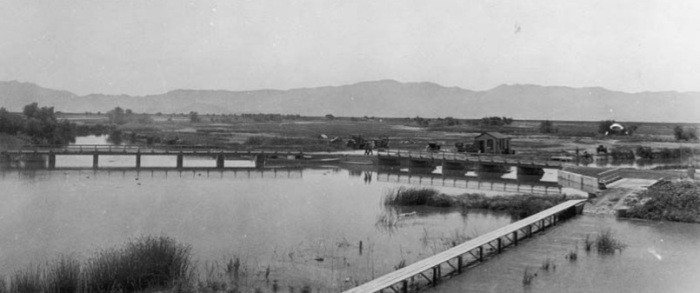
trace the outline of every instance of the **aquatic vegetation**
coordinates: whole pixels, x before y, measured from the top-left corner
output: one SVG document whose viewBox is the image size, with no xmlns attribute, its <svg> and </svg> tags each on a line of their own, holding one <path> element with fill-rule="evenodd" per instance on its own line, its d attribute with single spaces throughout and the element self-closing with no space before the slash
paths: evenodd
<svg viewBox="0 0 700 293">
<path fill-rule="evenodd" d="M 527 194 L 508 196 L 487 196 L 483 194 L 464 194 L 453 196 L 443 194 L 434 189 L 426 188 L 409 188 L 402 187 L 389 190 L 384 194 L 383 201 L 384 206 L 415 206 L 419 205 L 435 207 L 454 207 L 484 209 L 507 212 L 512 216 L 519 219 L 532 215 L 543 210 L 554 206 L 571 198 L 564 195 L 560 196 L 543 196 Z"/>
<path fill-rule="evenodd" d="M 11 275 L 10 288 L 10 292 L 17 293 L 24 293 L 41 292 L 47 286 L 43 280 L 42 275 L 42 270 L 41 266 L 34 266 L 30 265 L 30 267 L 24 270 L 16 271 L 12 277 Z"/>
<path fill-rule="evenodd" d="M 75 257 L 62 255 L 57 260 L 50 264 L 45 274 L 46 284 L 48 292 L 78 292 L 80 283 L 80 263 Z"/>
<path fill-rule="evenodd" d="M 552 259 L 550 258 L 548 258 L 544 260 L 540 267 L 541 270 L 548 271 L 551 269 L 552 270 L 556 270 L 556 265 Z"/>
<path fill-rule="evenodd" d="M 530 286 L 533 280 L 537 275 L 536 273 L 529 272 L 529 270 L 530 269 L 526 268 L 523 274 L 523 277 L 522 282 L 524 286 Z"/>
<path fill-rule="evenodd" d="M 626 246 L 625 244 L 615 238 L 610 230 L 605 230 L 607 231 L 600 232 L 597 236 L 595 241 L 597 250 L 599 254 L 613 254 L 617 251 L 621 252 Z"/>
<path fill-rule="evenodd" d="M 596 242 L 591 239 L 590 240 L 590 235 L 586 235 L 586 237 L 584 240 L 584 248 L 586 252 L 590 252 L 595 243 Z"/>
<path fill-rule="evenodd" d="M 82 264 L 72 256 L 61 256 L 54 261 L 45 265 L 30 265 L 28 269 L 16 271 L 10 281 L 9 292 L 134 292 L 149 289 L 177 288 L 182 289 L 191 276 L 190 247 L 176 242 L 172 238 L 162 237 L 143 237 L 127 243 L 125 247 L 108 249 L 100 252 Z M 0 292 L 4 291 L 6 287 L 0 282 Z"/>
<path fill-rule="evenodd" d="M 434 204 L 441 204 L 444 206 L 451 206 L 450 200 L 442 198 L 440 193 L 435 189 L 427 188 L 412 188 L 400 187 L 395 189 L 389 189 L 384 195 L 383 202 L 385 206 L 393 205 L 408 206 L 417 206 L 421 205 L 436 206 L 440 206 Z M 447 196 L 441 195 L 445 198 Z"/>
</svg>

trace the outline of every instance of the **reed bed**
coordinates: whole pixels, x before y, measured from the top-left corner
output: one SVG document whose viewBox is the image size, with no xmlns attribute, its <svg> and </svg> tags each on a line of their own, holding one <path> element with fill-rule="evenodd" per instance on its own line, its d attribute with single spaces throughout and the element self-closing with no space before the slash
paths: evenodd
<svg viewBox="0 0 700 293">
<path fill-rule="evenodd" d="M 451 196 L 440 193 L 437 190 L 428 188 L 412 188 L 400 187 L 396 189 L 390 189 L 384 194 L 383 203 L 386 206 L 420 206 L 443 207 L 458 207 L 470 209 L 484 209 L 507 212 L 512 216 L 519 219 L 526 217 L 570 199 L 566 195 L 558 196 L 543 196 L 527 194 L 508 196 L 487 196 L 483 194 L 464 194 L 455 196 Z"/>
<path fill-rule="evenodd" d="M 10 278 L 10 283 L 7 287 L 4 282 L 0 282 L 0 292 L 23 293 L 35 293 L 40 292 L 55 293 L 112 292 L 136 292 L 172 288 L 180 282 L 187 281 L 191 276 L 190 247 L 176 242 L 174 239 L 165 236 L 155 237 L 148 236 L 140 238 L 127 243 L 124 247 L 108 249 L 100 252 L 81 264 L 75 257 L 63 255 L 54 260 L 43 265 L 31 265 L 26 269 L 16 271 Z"/>
<path fill-rule="evenodd" d="M 613 254 L 617 251 L 623 252 L 621 251 L 627 246 L 614 237 L 614 236 L 610 230 L 599 232 L 596 238 L 595 242 L 596 248 L 599 254 Z"/>
</svg>

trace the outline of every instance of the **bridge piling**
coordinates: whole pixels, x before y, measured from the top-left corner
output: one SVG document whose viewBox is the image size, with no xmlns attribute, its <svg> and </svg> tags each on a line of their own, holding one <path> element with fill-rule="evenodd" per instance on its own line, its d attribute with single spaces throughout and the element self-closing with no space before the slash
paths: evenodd
<svg viewBox="0 0 700 293">
<path fill-rule="evenodd" d="M 56 156 L 52 151 L 48 156 L 48 168 L 51 169 L 55 169 L 56 163 Z"/>
<path fill-rule="evenodd" d="M 183 163 L 183 155 L 181 151 L 178 155 L 177 153 L 176 162 L 176 166 L 178 169 L 182 169 L 184 164 Z"/>
<path fill-rule="evenodd" d="M 136 156 L 136 168 L 139 169 L 141 168 L 141 156 L 140 151 L 136 154 L 135 158 Z"/>
<path fill-rule="evenodd" d="M 224 168 L 225 162 L 225 158 L 223 153 L 221 153 L 215 158 L 217 158 L 217 162 L 216 167 L 220 169 Z"/>
<path fill-rule="evenodd" d="M 99 163 L 99 155 L 97 154 L 93 154 L 93 169 L 98 169 Z"/>
</svg>

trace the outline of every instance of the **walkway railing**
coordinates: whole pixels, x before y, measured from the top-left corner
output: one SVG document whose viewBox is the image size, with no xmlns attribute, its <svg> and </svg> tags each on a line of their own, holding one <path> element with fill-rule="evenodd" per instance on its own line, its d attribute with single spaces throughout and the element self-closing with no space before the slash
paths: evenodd
<svg viewBox="0 0 700 293">
<path fill-rule="evenodd" d="M 486 163 L 495 164 L 509 165 L 559 168 L 563 166 L 562 161 L 555 161 L 551 160 L 547 157 L 529 156 L 501 154 L 486 154 L 464 153 L 440 152 L 397 150 L 378 150 L 377 157 L 400 158 L 413 159 L 436 160 L 452 162 Z"/>
</svg>

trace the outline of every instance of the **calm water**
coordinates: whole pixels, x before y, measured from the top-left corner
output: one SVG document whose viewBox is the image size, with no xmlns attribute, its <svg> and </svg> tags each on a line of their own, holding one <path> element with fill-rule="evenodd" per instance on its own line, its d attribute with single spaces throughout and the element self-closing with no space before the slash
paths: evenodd
<svg viewBox="0 0 700 293">
<path fill-rule="evenodd" d="M 290 267 L 311 272 L 301 277 L 340 286 L 346 278 L 365 280 L 389 271 L 403 259 L 410 263 L 449 247 L 451 238 L 473 237 L 510 223 L 510 216 L 485 212 L 463 212 L 455 210 L 406 209 L 394 213 L 417 213 L 402 219 L 394 226 L 377 225 L 378 218 L 388 213 L 380 204 L 383 192 L 399 184 L 372 181 L 369 185 L 364 176 L 353 176 L 345 169 L 289 169 L 257 171 L 149 171 L 63 170 L 47 171 L 15 170 L 0 172 L 0 236 L 0 275 L 6 275 L 31 263 L 43 262 L 60 254 L 75 254 L 84 258 L 99 249 L 121 243 L 133 237 L 165 234 L 192 245 L 195 259 L 203 262 L 224 261 L 227 256 L 237 255 L 248 261 L 251 271 L 270 265 L 279 278 L 286 278 Z M 359 254 L 359 241 L 364 243 L 363 255 Z"/>
<path fill-rule="evenodd" d="M 609 217 L 583 216 L 575 218 L 516 248 L 511 250 L 431 290 L 435 292 L 668 292 L 698 292 L 700 285 L 700 248 L 700 225 L 664 222 L 653 222 L 630 220 L 617 220 Z M 609 228 L 616 237 L 628 246 L 621 254 L 601 256 L 595 252 L 585 253 L 582 243 L 587 234 L 594 235 Z M 530 286 L 523 286 L 522 281 L 525 268 L 538 273 Z M 544 271 L 538 269 L 547 258 L 552 259 L 556 265 L 556 270 Z M 572 263 L 565 259 L 565 254 L 576 249 L 578 243 L 578 260 Z"/>
<path fill-rule="evenodd" d="M 329 167 L 325 168 L 206 171 L 67 170 L 0 170 L 0 276 L 5 276 L 32 263 L 40 263 L 62 254 L 72 254 L 83 259 L 102 248 L 115 246 L 137 236 L 165 234 L 191 246 L 199 266 L 220 265 L 233 256 L 240 256 L 252 276 L 271 266 L 271 278 L 282 280 L 282 288 L 308 283 L 317 284 L 324 291 L 338 291 L 390 271 L 402 260 L 411 263 L 450 247 L 454 241 L 474 237 L 511 223 L 512 219 L 507 215 L 489 212 L 415 208 L 388 210 L 381 206 L 382 196 L 387 190 L 409 184 L 401 181 L 382 180 L 373 169 L 351 170 Z M 700 235 L 700 225 L 619 220 L 582 215 L 436 288 L 440 292 L 638 292 L 694 292 L 700 283 L 695 276 L 700 276 L 700 251 L 697 246 Z M 595 254 L 586 255 L 580 247 L 578 261 L 570 264 L 563 256 L 586 236 L 610 227 L 628 247 L 621 255 L 601 257 Z M 537 269 L 546 258 L 554 259 L 557 265 L 556 272 L 541 272 L 527 289 L 521 284 L 524 268 Z M 57 167 L 91 167 L 92 157 L 58 156 Z M 100 156 L 100 167 L 133 167 L 133 157 Z M 143 157 L 142 166 L 174 166 L 173 157 Z M 185 158 L 185 166 L 214 167 L 214 159 Z M 104 137 L 78 139 L 77 144 L 102 144 Z M 465 189 L 439 186 L 440 191 L 450 194 L 464 193 Z M 252 167 L 251 161 L 226 161 L 227 166 Z M 518 181 L 517 175 L 512 172 L 495 176 L 501 179 Z M 554 171 L 547 170 L 541 180 L 546 182 L 556 178 Z M 363 241 L 363 252 L 359 251 L 359 242 Z"/>
</svg>

